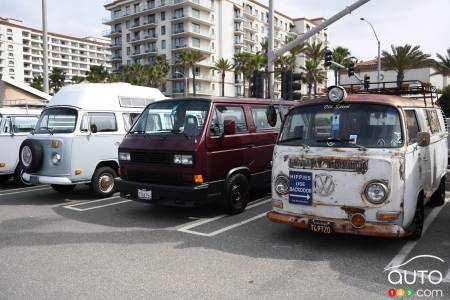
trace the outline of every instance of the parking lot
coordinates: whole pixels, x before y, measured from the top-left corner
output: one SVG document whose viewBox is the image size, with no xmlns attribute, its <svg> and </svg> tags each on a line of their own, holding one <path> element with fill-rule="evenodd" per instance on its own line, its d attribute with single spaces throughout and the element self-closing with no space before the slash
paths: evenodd
<svg viewBox="0 0 450 300">
<path fill-rule="evenodd" d="M 104 299 L 142 298 L 173 299 L 263 299 L 286 298 L 378 299 L 389 298 L 388 289 L 413 289 L 417 298 L 419 290 L 441 290 L 446 300 L 450 295 L 450 205 L 436 208 L 427 208 L 426 231 L 420 241 L 414 242 L 403 239 L 391 239 L 338 235 L 324 235 L 269 222 L 264 214 L 271 209 L 267 192 L 257 192 L 252 195 L 252 202 L 243 214 L 232 216 L 224 215 L 215 205 L 199 208 L 173 208 L 148 205 L 123 199 L 118 196 L 99 200 L 91 197 L 86 186 L 77 187 L 70 195 L 60 195 L 47 186 L 20 188 L 9 183 L 0 186 L 0 299 L 83 299 L 87 298 Z M 423 285 L 418 278 L 414 284 L 390 284 L 385 267 L 402 264 L 401 270 L 407 271 L 436 269 L 443 275 L 442 282 L 435 285 L 426 280 Z M 405 264 L 410 259 L 418 255 L 432 255 L 441 258 L 444 262 L 425 256 Z"/>
</svg>

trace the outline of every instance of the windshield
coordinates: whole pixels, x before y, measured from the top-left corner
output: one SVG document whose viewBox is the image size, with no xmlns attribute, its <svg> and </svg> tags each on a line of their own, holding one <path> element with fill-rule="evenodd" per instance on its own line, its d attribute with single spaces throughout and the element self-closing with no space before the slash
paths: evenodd
<svg viewBox="0 0 450 300">
<path fill-rule="evenodd" d="M 203 101 L 197 100 L 185 101 L 178 101 L 156 102 L 150 105 L 146 108 L 137 122 L 128 133 L 133 134 L 167 135 L 176 134 L 182 134 L 186 136 L 198 136 L 201 132 L 204 126 L 206 117 L 208 113 L 210 105 L 209 101 Z"/>
<path fill-rule="evenodd" d="M 70 108 L 51 108 L 44 111 L 40 117 L 35 132 L 40 134 L 49 133 L 51 134 L 56 133 L 71 133 L 75 130 L 77 119 L 77 110 Z"/>
<path fill-rule="evenodd" d="M 333 105 L 313 105 L 294 108 L 288 115 L 285 123 L 282 129 L 278 144 L 285 145 L 313 146 L 318 147 L 356 147 L 379 148 L 393 148 L 400 147 L 403 143 L 403 138 L 400 120 L 398 111 L 393 107 L 385 105 L 375 104 L 365 104 L 351 103 L 353 104 Z"/>
</svg>

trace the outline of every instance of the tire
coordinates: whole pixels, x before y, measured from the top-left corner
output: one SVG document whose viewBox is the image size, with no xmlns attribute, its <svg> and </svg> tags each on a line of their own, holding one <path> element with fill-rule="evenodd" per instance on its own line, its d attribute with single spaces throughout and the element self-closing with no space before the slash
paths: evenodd
<svg viewBox="0 0 450 300">
<path fill-rule="evenodd" d="M 438 188 L 433 194 L 431 197 L 430 202 L 429 200 L 430 205 L 435 206 L 440 206 L 444 204 L 445 202 L 445 185 L 446 179 L 445 175 L 442 179 Z"/>
<path fill-rule="evenodd" d="M 228 178 L 225 187 L 225 195 L 223 199 L 223 207 L 226 213 L 231 214 L 236 214 L 240 213 L 244 211 L 247 205 L 249 194 L 249 183 L 247 177 L 242 174 L 234 174 Z"/>
<path fill-rule="evenodd" d="M 72 192 L 76 185 L 60 185 L 52 184 L 51 187 L 56 191 L 63 194 L 67 194 L 71 192 Z"/>
<path fill-rule="evenodd" d="M 0 183 L 7 183 L 11 177 L 10 175 L 0 175 Z"/>
<path fill-rule="evenodd" d="M 19 155 L 20 163 L 23 167 L 26 172 L 34 172 L 40 170 L 42 166 L 43 162 L 43 147 L 39 141 L 30 139 L 25 139 L 20 147 Z M 29 162 L 24 161 L 25 154 L 24 147 L 31 153 L 31 157 Z"/>
<path fill-rule="evenodd" d="M 19 162 L 14 174 L 14 183 L 18 185 L 23 187 L 32 186 L 33 184 L 23 179 L 22 175 L 25 171 L 23 165 Z"/>
<path fill-rule="evenodd" d="M 95 171 L 91 181 L 90 186 L 91 191 L 95 196 L 99 198 L 103 198 L 111 196 L 116 190 L 114 180 L 117 176 L 116 171 L 109 167 L 100 167 Z"/>
<path fill-rule="evenodd" d="M 424 209 L 423 201 L 423 197 L 422 195 L 418 197 L 415 213 L 413 220 L 411 225 L 412 233 L 410 237 L 411 240 L 418 240 L 421 238 L 422 234 L 425 216 Z"/>
</svg>

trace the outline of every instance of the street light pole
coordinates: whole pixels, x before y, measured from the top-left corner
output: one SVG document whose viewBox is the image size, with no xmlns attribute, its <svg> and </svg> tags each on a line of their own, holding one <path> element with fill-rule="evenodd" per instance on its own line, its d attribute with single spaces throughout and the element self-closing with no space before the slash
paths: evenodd
<svg viewBox="0 0 450 300">
<path fill-rule="evenodd" d="M 46 9 L 47 5 L 46 4 L 46 0 L 42 0 L 42 12 L 43 42 L 43 78 L 44 92 L 48 94 L 49 94 L 49 89 L 48 70 L 48 55 L 47 34 L 47 24 Z"/>
<path fill-rule="evenodd" d="M 381 50 L 380 41 L 374 28 L 372 24 L 364 18 L 360 18 L 360 20 L 365 22 L 369 24 L 372 29 L 377 41 L 378 45 L 378 49 L 377 64 L 377 82 L 380 82 L 381 80 L 380 76 L 381 74 Z"/>
</svg>

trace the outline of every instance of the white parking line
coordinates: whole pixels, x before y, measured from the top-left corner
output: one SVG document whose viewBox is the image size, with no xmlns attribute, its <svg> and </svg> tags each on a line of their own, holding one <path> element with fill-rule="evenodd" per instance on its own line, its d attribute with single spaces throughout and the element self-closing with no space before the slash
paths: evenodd
<svg viewBox="0 0 450 300">
<path fill-rule="evenodd" d="M 87 211 L 99 208 L 111 206 L 132 201 L 133 200 L 125 200 L 117 202 L 109 203 L 107 204 L 90 207 L 84 208 L 78 208 L 77 206 L 87 205 L 90 204 L 94 203 L 101 202 L 118 198 L 120 198 L 120 196 L 114 196 L 112 197 L 106 198 L 92 201 L 74 204 L 71 205 L 63 206 L 64 208 L 76 211 L 81 212 Z"/>
<path fill-rule="evenodd" d="M 46 190 L 50 189 L 52 188 L 47 186 L 45 187 L 37 187 L 33 189 L 29 189 L 20 191 L 10 192 L 4 193 L 0 193 L 0 196 L 9 195 L 25 193 L 37 191 Z"/>
<path fill-rule="evenodd" d="M 10 192 L 20 190 L 24 190 L 37 188 L 46 187 L 50 187 L 47 185 L 35 185 L 33 186 L 28 186 L 19 188 L 9 189 L 1 190 L 0 192 Z"/>
<path fill-rule="evenodd" d="M 403 246 L 395 257 L 386 265 L 385 269 L 393 266 L 397 266 L 403 263 L 406 258 L 409 254 L 414 248 L 420 240 L 416 241 L 409 241 Z M 425 220 L 422 235 L 424 235 L 427 230 L 439 213 L 445 206 L 448 202 L 450 200 L 446 199 L 448 200 L 442 205 L 438 207 L 433 208 L 432 210 Z"/>
<path fill-rule="evenodd" d="M 265 216 L 267 212 L 265 212 L 258 215 L 248 219 L 239 222 L 217 230 L 210 233 L 204 233 L 191 230 L 192 228 L 218 220 L 228 216 L 227 214 L 221 215 L 216 217 L 203 220 L 197 221 L 181 228 L 178 228 L 177 231 L 207 237 L 211 237 L 240 226 L 258 219 Z M 251 205 L 247 206 L 246 210 L 267 203 L 271 201 L 270 197 L 269 199 L 261 201 Z"/>
</svg>

